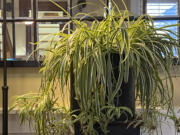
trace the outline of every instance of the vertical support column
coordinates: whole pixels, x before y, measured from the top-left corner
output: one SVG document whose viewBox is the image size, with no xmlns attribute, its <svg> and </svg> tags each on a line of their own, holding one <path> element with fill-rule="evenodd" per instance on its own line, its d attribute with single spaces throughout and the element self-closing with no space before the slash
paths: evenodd
<svg viewBox="0 0 180 135">
<path fill-rule="evenodd" d="M 178 1 L 178 18 L 180 15 L 180 0 L 176 0 Z"/>
<path fill-rule="evenodd" d="M 147 0 L 142 0 L 142 13 L 145 14 L 146 14 L 147 4 Z"/>
<path fill-rule="evenodd" d="M 3 81 L 4 85 L 2 86 L 3 100 L 3 125 L 2 123 L 3 127 L 3 135 L 8 135 L 8 93 L 7 78 L 7 60 L 6 62 L 7 56 L 7 39 L 6 41 L 7 37 L 6 38 L 7 34 L 7 30 L 6 17 L 6 0 L 3 0 Z"/>
<path fill-rule="evenodd" d="M 180 0 L 178 0 L 178 15 L 179 19 L 178 17 L 178 23 L 180 23 Z M 177 26 L 178 31 L 177 29 L 178 39 L 179 45 L 180 47 L 180 26 Z M 177 58 L 177 60 L 178 60 L 178 59 Z"/>
<path fill-rule="evenodd" d="M 33 0 L 33 17 L 34 25 L 33 32 L 34 38 L 33 36 L 34 40 L 34 43 L 38 42 L 37 41 L 37 5 L 38 1 L 37 0 Z M 35 52 L 34 55 L 34 60 L 37 60 L 37 52 Z M 33 49 L 36 50 L 36 46 L 35 45 Z"/>
<path fill-rule="evenodd" d="M 15 31 L 16 33 L 15 28 L 15 21 L 14 21 L 12 23 L 12 32 L 13 36 L 12 34 L 13 38 L 13 57 L 15 60 L 16 56 L 16 38 Z M 12 19 L 14 20 L 15 19 L 15 12 L 14 8 L 15 6 L 14 0 L 12 0 Z"/>
<path fill-rule="evenodd" d="M 73 62 L 71 62 L 70 73 L 70 108 L 72 112 L 74 109 L 74 102 L 75 102 L 74 98 L 75 94 L 74 87 L 74 79 L 73 66 Z M 72 18 L 72 0 L 69 0 L 69 12 Z M 71 33 L 71 29 L 73 28 L 73 24 L 71 23 L 69 27 L 69 29 L 68 33 Z"/>
<path fill-rule="evenodd" d="M 178 0 L 178 18 L 180 15 L 180 0 Z M 178 26 L 178 33 L 177 33 L 179 36 L 178 35 L 179 41 L 179 45 L 180 45 L 180 26 Z M 178 23 L 180 23 L 180 17 L 178 20 Z"/>
<path fill-rule="evenodd" d="M 106 2 L 106 6 L 109 8 L 106 10 L 107 17 L 109 14 L 109 9 L 110 11 L 109 6 L 109 0 L 107 0 Z"/>
</svg>

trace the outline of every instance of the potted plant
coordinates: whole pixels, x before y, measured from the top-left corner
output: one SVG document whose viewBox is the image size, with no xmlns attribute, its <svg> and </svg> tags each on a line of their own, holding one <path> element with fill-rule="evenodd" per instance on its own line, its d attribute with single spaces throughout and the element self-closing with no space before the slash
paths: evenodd
<svg viewBox="0 0 180 135">
<path fill-rule="evenodd" d="M 70 131 L 75 123 L 75 127 L 80 127 L 80 134 L 90 135 L 103 134 L 115 134 L 111 128 L 113 123 L 119 128 L 113 128 L 118 131 L 124 123 L 135 126 L 140 125 L 149 130 L 156 129 L 158 123 L 163 120 L 162 116 L 166 118 L 169 117 L 177 123 L 179 122 L 175 115 L 172 98 L 173 98 L 173 82 L 170 70 L 173 65 L 173 59 L 175 55 L 179 57 L 179 43 L 177 39 L 173 38 L 170 34 L 177 35 L 171 31 L 165 28 L 175 26 L 174 25 L 156 28 L 152 19 L 148 16 L 141 16 L 133 20 L 129 20 L 130 16 L 128 11 L 120 11 L 115 4 L 116 10 L 112 8 L 111 12 L 104 20 L 100 21 L 96 20 L 92 22 L 90 26 L 87 22 L 75 19 L 71 21 L 75 27 L 71 34 L 64 34 L 65 26 L 63 30 L 58 33 L 54 34 L 54 37 L 50 40 L 50 44 L 45 50 L 44 61 L 41 70 L 43 76 L 40 94 L 30 95 L 24 95 L 17 99 L 14 107 L 19 107 L 21 119 L 35 120 L 36 129 L 38 134 L 63 134 Z M 63 97 L 68 94 L 72 96 L 73 105 L 76 109 L 63 113 L 62 118 L 65 122 L 56 119 L 61 114 L 62 107 L 59 107 L 57 97 L 54 92 L 58 89 L 61 91 Z M 138 100 L 141 108 L 140 112 L 135 112 L 133 105 Z M 126 92 L 130 94 L 131 105 L 123 104 L 127 97 Z M 166 79 L 165 83 L 161 78 L 160 71 L 164 73 Z M 66 130 L 62 133 L 59 128 L 64 126 Z M 168 110 L 165 114 L 161 113 L 160 109 Z"/>
</svg>

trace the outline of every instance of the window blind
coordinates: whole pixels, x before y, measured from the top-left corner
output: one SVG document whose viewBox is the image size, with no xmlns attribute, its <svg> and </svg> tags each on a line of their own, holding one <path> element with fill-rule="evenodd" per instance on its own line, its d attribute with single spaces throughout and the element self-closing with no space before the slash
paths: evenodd
<svg viewBox="0 0 180 135">
<path fill-rule="evenodd" d="M 177 16 L 178 14 L 178 10 L 177 6 L 178 8 L 177 4 L 178 6 L 177 2 L 170 2 L 164 3 L 160 2 L 159 3 L 157 2 L 153 2 L 155 3 L 151 2 L 150 2 L 148 3 L 147 4 L 147 14 L 149 14 L 151 16 Z"/>
</svg>

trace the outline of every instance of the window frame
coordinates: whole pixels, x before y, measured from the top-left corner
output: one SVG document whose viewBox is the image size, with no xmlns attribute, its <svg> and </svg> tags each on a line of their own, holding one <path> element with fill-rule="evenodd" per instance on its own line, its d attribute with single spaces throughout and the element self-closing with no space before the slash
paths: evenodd
<svg viewBox="0 0 180 135">
<path fill-rule="evenodd" d="M 15 16 L 14 6 L 15 4 L 15 0 L 11 0 L 12 2 L 12 17 L 10 18 L 3 18 L 5 17 L 0 18 L 0 23 L 4 24 L 11 23 L 12 23 L 12 38 L 13 52 L 13 56 L 14 60 L 8 60 L 7 62 L 9 63 L 8 66 L 13 67 L 25 67 L 27 64 L 27 67 L 31 67 L 31 62 L 33 67 L 37 66 L 37 67 L 41 65 L 41 64 L 37 62 L 37 59 L 38 55 L 36 51 L 33 56 L 33 60 L 28 61 L 28 62 L 25 60 L 14 59 L 16 58 L 16 38 L 15 31 L 16 33 L 15 27 L 15 23 L 20 22 L 33 22 L 33 26 L 32 24 L 33 30 L 32 41 L 35 42 L 39 41 L 38 40 L 38 32 L 37 27 L 38 29 L 38 23 L 47 22 L 51 22 L 55 23 L 60 22 L 66 22 L 71 20 L 69 17 L 59 18 L 48 19 L 44 18 L 39 18 L 37 17 L 38 9 L 38 0 L 32 0 L 32 18 L 16 17 Z M 151 18 L 154 20 L 177 20 L 180 24 L 180 0 L 178 0 L 178 16 L 157 16 Z M 142 6 L 142 13 L 145 14 L 147 13 L 147 0 L 141 0 Z M 68 6 L 67 8 L 69 8 L 68 12 L 72 15 L 72 0 L 67 0 Z M 90 18 L 84 18 L 84 20 L 91 21 L 95 20 L 94 19 Z M 0 58 L 0 66 L 3 65 L 3 58 Z M 96 19 L 101 20 L 104 18 L 102 17 L 95 17 Z M 73 29 L 73 25 L 72 24 L 68 27 L 71 29 Z M 110 0 L 106 0 L 106 4 L 108 5 L 109 1 Z M 180 34 L 180 27 L 178 27 L 178 31 Z M 36 48 L 36 46 L 34 46 L 33 50 L 37 49 Z M 7 9 L 3 9 L 5 13 L 7 10 Z M 27 42 L 26 44 L 26 49 L 27 47 Z M 1 55 L 1 50 L 0 52 L 0 57 Z M 14 63 L 15 64 L 12 64 L 10 63 Z M 3 27 L 2 31 L 4 29 Z M 3 1 L 5 0 L 0 0 Z M 6 39 L 6 36 L 5 37 Z"/>
<path fill-rule="evenodd" d="M 37 67 L 41 65 L 42 61 L 38 62 L 37 63 L 37 59 L 38 55 L 36 51 L 34 54 L 32 60 L 28 61 L 19 59 L 16 59 L 16 37 L 15 32 L 16 34 L 16 28 L 15 24 L 18 22 L 31 22 L 33 23 L 32 28 L 33 33 L 32 38 L 31 36 L 33 42 L 36 43 L 38 40 L 38 23 L 42 22 L 44 23 L 48 22 L 50 23 L 61 22 L 65 22 L 70 21 L 70 18 L 64 17 L 66 18 L 59 18 L 47 19 L 43 18 L 43 19 L 37 17 L 38 11 L 38 0 L 31 0 L 31 3 L 32 17 L 22 17 L 20 12 L 20 17 L 15 17 L 15 0 L 11 0 L 11 9 L 12 15 L 11 13 L 11 18 L 4 17 L 4 14 L 0 19 L 0 23 L 1 23 L 6 26 L 6 27 L 2 27 L 3 34 L 3 41 L 7 41 L 7 36 L 4 36 L 5 35 L 4 33 L 8 34 L 7 33 L 7 27 L 7 23 L 11 23 L 12 25 L 12 51 L 13 55 L 12 60 L 7 60 L 7 56 L 6 57 L 7 65 L 9 67 Z M 3 57 L 1 57 L 4 50 L 0 51 L 0 66 L 3 66 L 4 64 L 4 55 L 3 53 Z M 67 8 L 71 9 L 72 7 L 72 0 L 67 0 Z M 6 8 L 2 8 L 4 13 L 8 13 L 7 12 L 7 6 L 5 6 Z M 6 55 L 7 55 L 7 51 L 7 47 L 4 47 L 6 43 L 4 43 L 3 42 L 2 47 L 6 49 Z M 26 42 L 26 55 L 27 53 L 27 46 L 28 48 L 27 40 Z M 7 5 L 6 0 L 1 0 L 2 3 L 3 1 L 3 6 L 5 1 Z M 32 50 L 32 51 L 36 49 L 36 46 L 34 46 Z M 71 10 L 67 11 L 71 14 L 72 12 Z M 20 11 L 20 6 L 18 10 Z M 29 51 L 28 53 L 30 53 Z"/>
<path fill-rule="evenodd" d="M 38 53 L 36 52 L 33 54 L 32 59 L 31 61 L 31 59 L 27 62 L 26 60 L 16 59 L 16 34 L 15 36 L 16 28 L 15 23 L 20 22 L 31 22 L 33 23 L 32 27 L 33 34 L 31 38 L 32 38 L 32 42 L 36 43 L 38 40 L 38 23 L 55 23 L 62 22 L 62 23 L 70 21 L 71 19 L 70 17 L 54 18 L 38 18 L 37 13 L 38 15 L 38 0 L 31 0 L 31 3 L 32 17 L 15 17 L 15 0 L 11 0 L 11 4 L 12 6 L 11 10 L 12 14 L 11 13 L 11 18 L 4 17 L 0 18 L 0 23 L 7 25 L 7 23 L 12 23 L 12 40 L 13 52 L 13 56 L 12 60 L 7 60 L 6 58 L 7 64 L 7 66 L 14 67 L 34 67 L 38 66 L 37 67 L 41 65 L 42 61 L 38 62 L 37 63 L 38 57 Z M 72 13 L 72 9 L 73 5 L 72 4 L 72 0 L 67 0 L 67 9 L 69 9 L 68 11 L 71 16 L 73 15 Z M 5 51 L 1 50 L 0 53 L 0 66 L 2 66 L 4 62 L 3 62 L 4 60 L 5 59 L 1 58 L 2 54 L 1 53 Z M 94 19 L 87 17 L 82 20 L 92 21 L 94 20 Z M 105 17 L 99 16 L 94 18 L 101 20 Z M 67 27 L 70 29 L 73 29 L 73 24 L 70 24 L 71 25 Z M 6 8 L 2 8 L 5 13 L 7 12 L 7 5 Z M 30 47 L 28 45 L 26 40 L 26 55 L 27 53 L 27 47 Z M 36 47 L 35 45 L 32 49 L 32 51 L 36 49 Z M 2 1 L 3 1 L 3 5 L 6 0 L 1 0 L 0 5 Z M 3 41 L 7 39 L 7 36 L 4 36 L 4 40 Z M 109 0 L 105 0 L 108 5 Z M 4 46 L 2 43 L 2 47 Z M 3 26 L 2 31 L 4 28 Z M 29 51 L 28 54 L 30 53 Z M 7 51 L 6 52 L 7 54 Z"/>
<path fill-rule="evenodd" d="M 164 21 L 162 20 L 167 21 L 171 20 L 174 21 L 178 21 L 176 22 L 180 23 L 180 0 L 177 0 L 177 5 L 178 3 L 177 7 L 178 9 L 177 8 L 178 15 L 176 16 L 157 16 L 151 18 L 155 21 Z M 142 2 L 142 10 L 143 14 L 147 14 L 147 1 L 149 0 L 141 0 Z M 179 41 L 179 46 L 180 44 L 180 26 L 177 26 L 177 30 L 179 37 L 177 37 Z M 179 61 L 178 63 L 178 58 L 174 58 L 173 61 L 175 63 L 179 65 L 180 63 Z"/>
</svg>

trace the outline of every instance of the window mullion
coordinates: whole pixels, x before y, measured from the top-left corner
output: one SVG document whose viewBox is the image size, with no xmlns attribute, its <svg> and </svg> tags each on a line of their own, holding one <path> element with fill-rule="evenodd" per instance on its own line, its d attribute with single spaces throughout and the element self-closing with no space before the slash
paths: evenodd
<svg viewBox="0 0 180 135">
<path fill-rule="evenodd" d="M 33 29 L 33 33 L 34 43 L 38 42 L 37 41 L 37 35 L 38 37 L 37 32 L 37 0 L 33 0 L 33 19 L 34 23 L 33 27 L 34 25 Z M 34 52 L 34 60 L 37 60 L 37 52 Z M 36 46 L 35 45 L 33 49 L 36 50 Z"/>
<path fill-rule="evenodd" d="M 13 43 L 13 57 L 15 60 L 16 56 L 16 37 L 15 32 L 16 34 L 15 25 L 15 20 L 14 22 L 15 16 L 15 9 L 14 11 L 15 7 L 14 9 L 15 5 L 14 0 L 12 0 L 12 21 L 13 19 L 12 25 L 12 29 Z"/>
</svg>

